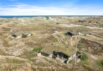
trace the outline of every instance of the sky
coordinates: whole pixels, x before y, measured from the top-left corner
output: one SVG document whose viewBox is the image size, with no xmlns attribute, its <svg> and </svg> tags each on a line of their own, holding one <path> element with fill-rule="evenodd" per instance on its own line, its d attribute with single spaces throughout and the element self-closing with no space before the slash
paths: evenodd
<svg viewBox="0 0 103 71">
<path fill-rule="evenodd" d="M 103 0 L 0 0 L 0 15 L 103 15 Z"/>
</svg>

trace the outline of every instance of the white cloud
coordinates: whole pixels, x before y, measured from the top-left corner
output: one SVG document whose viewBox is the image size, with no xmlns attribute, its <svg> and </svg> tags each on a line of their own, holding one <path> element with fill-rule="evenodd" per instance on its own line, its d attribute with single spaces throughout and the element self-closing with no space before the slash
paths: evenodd
<svg viewBox="0 0 103 71">
<path fill-rule="evenodd" d="M 98 7 L 92 7 L 88 6 L 82 7 L 83 6 L 78 7 L 74 6 L 62 7 L 45 7 L 35 6 L 23 4 L 19 4 L 21 5 L 16 5 L 4 8 L 1 7 L 0 10 L 0 15 L 103 15 L 103 8 L 101 7 L 102 8 Z"/>
</svg>

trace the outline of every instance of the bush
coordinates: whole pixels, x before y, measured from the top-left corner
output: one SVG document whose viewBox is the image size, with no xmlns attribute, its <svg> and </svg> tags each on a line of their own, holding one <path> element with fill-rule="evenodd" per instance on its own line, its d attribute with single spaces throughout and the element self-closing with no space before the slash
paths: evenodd
<svg viewBox="0 0 103 71">
<path fill-rule="evenodd" d="M 103 60 L 99 60 L 98 62 L 97 60 L 97 64 L 98 66 L 103 68 Z"/>
<path fill-rule="evenodd" d="M 42 48 L 34 48 L 33 51 L 38 53 L 41 52 Z"/>
<path fill-rule="evenodd" d="M 78 44 L 78 49 L 81 49 L 85 47 L 85 44 L 84 44 L 80 42 L 79 46 Z"/>
<path fill-rule="evenodd" d="M 82 53 L 81 58 L 82 61 L 86 61 L 88 58 L 86 54 L 84 53 Z"/>
</svg>

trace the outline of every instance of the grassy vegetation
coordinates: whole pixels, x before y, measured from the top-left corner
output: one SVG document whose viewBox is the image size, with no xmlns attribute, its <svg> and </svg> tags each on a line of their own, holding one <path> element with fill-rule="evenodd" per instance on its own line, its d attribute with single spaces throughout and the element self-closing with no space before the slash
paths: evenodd
<svg viewBox="0 0 103 71">
<path fill-rule="evenodd" d="M 2 60 L 2 63 L 0 60 L 0 71 L 16 71 L 26 65 L 25 61 L 21 60 L 14 58 L 16 59 L 8 58 L 4 58 L 6 59 Z"/>
<path fill-rule="evenodd" d="M 84 66 L 86 64 L 87 66 L 88 62 L 88 56 L 84 53 L 82 53 L 81 58 L 81 62 Z"/>
<path fill-rule="evenodd" d="M 40 53 L 42 49 L 41 47 L 37 48 L 34 48 L 33 51 L 34 52 Z"/>
<path fill-rule="evenodd" d="M 8 63 L 16 64 L 20 64 L 26 62 L 21 60 L 15 59 L 10 59 L 8 58 L 6 59 Z"/>
<path fill-rule="evenodd" d="M 78 49 L 81 49 L 85 47 L 85 45 L 83 44 L 79 44 L 78 47 Z"/>
<path fill-rule="evenodd" d="M 77 21 L 83 17 L 66 17 L 68 18 L 56 17 L 52 18 L 48 17 L 42 18 L 43 17 L 38 18 L 40 17 L 36 18 L 30 18 L 10 19 L 6 19 L 0 20 L 1 25 L 0 26 L 0 48 L 0 55 L 3 56 L 11 56 L 14 54 L 15 57 L 14 57 L 13 59 L 6 58 L 8 59 L 2 58 L 0 58 L 0 71 L 40 71 L 92 71 L 99 67 L 103 68 L 103 60 L 97 60 L 97 61 L 89 56 L 89 54 L 92 55 L 94 54 L 90 51 L 96 52 L 96 53 L 95 56 L 99 59 L 98 57 L 102 58 L 103 56 L 103 55 L 98 55 L 96 54 L 100 52 L 100 51 L 97 52 L 94 50 L 92 49 L 96 46 L 99 47 L 95 42 L 100 41 L 102 44 L 102 36 L 103 30 L 91 29 L 89 29 L 85 26 L 91 26 L 100 25 L 100 24 L 90 24 L 96 22 L 92 22 L 88 23 L 89 19 L 85 19 L 84 17 L 84 22 L 79 21 Z M 50 53 L 51 53 L 54 51 L 62 52 L 68 55 L 69 56 L 73 55 L 75 52 L 75 45 L 78 44 L 78 49 L 81 51 L 86 51 L 81 54 L 81 60 L 78 64 L 77 63 L 77 67 L 71 66 L 72 65 L 74 61 L 72 61 L 68 64 L 64 64 L 59 61 L 60 60 L 45 58 L 41 58 L 37 57 L 37 53 L 41 52 L 42 51 L 49 54 Z M 28 36 L 27 38 L 17 38 L 15 39 L 8 36 L 11 36 L 11 33 L 21 33 L 19 34 L 25 33 L 25 32 L 33 34 L 32 36 Z M 75 33 L 74 34 L 73 38 L 66 36 L 65 37 L 65 34 L 63 34 L 67 32 Z M 28 67 L 30 67 L 25 64 L 28 63 L 35 68 L 33 69 L 35 70 L 29 70 L 23 69 Z M 80 31 L 81 34 L 84 34 L 80 36 L 80 40 L 81 38 L 80 42 L 78 37 L 77 39 L 76 37 Z M 98 35 L 97 37 L 93 38 L 92 36 L 87 36 L 86 34 L 89 34 L 90 32 L 93 36 Z M 18 57 L 21 59 L 25 59 L 28 61 L 23 61 L 15 58 Z M 73 24 L 74 26 L 74 27 L 69 27 L 69 24 Z M 99 35 L 101 40 L 101 41 L 98 39 L 97 38 Z M 82 40 L 82 38 L 84 39 L 88 38 L 89 40 Z M 77 25 L 79 24 L 82 26 L 76 26 L 76 28 L 75 25 Z M 83 65 L 87 65 L 87 67 L 83 67 Z M 68 26 L 67 28 L 65 25 L 66 23 Z M 97 21 L 100 19 L 94 19 Z M 94 42 L 90 42 L 90 39 L 92 41 Z M 15 55 L 19 53 L 21 54 L 17 55 Z M 81 64 L 81 68 L 79 64 L 79 63 Z M 101 25 L 102 28 L 103 24 L 101 24 Z M 103 53 L 101 50 L 101 53 L 101 54 Z M 70 68 L 74 68 L 73 70 Z M 64 26 L 60 25 L 63 24 Z M 95 67 L 93 66 L 98 65 Z M 99 46 L 102 47 L 102 46 L 103 45 Z M 99 69 L 98 70 L 95 71 L 99 71 Z M 98 27 L 100 26 L 95 26 Z M 57 31 L 58 33 L 55 32 Z M 97 49 L 100 50 L 102 49 Z M 79 70 L 76 69 L 78 68 Z M 54 33 L 54 37 L 53 35 Z M 79 44 L 78 42 L 79 40 Z M 92 68 L 93 70 L 91 70 Z M 102 69 L 101 71 L 103 71 Z M 86 38 L 83 38 L 84 37 Z"/>
<path fill-rule="evenodd" d="M 81 59 L 82 61 L 86 61 L 88 58 L 86 54 L 84 53 L 82 53 Z"/>
<path fill-rule="evenodd" d="M 96 62 L 97 66 L 98 66 L 103 68 L 103 60 L 99 60 Z"/>
</svg>

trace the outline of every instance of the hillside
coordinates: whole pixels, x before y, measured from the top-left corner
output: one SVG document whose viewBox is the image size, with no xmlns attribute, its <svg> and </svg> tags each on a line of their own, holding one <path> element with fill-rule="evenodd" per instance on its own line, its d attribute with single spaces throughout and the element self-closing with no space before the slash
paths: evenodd
<svg viewBox="0 0 103 71">
<path fill-rule="evenodd" d="M 78 17 L 64 17 L 60 16 L 52 17 L 54 16 L 50 17 L 42 17 L 22 18 L 0 18 L 0 71 L 103 71 L 103 18 L 102 16 L 98 16 Z M 61 56 L 62 58 L 58 58 L 59 55 L 57 53 L 57 58 L 51 58 L 50 56 L 46 56 L 53 53 L 53 51 L 63 53 L 59 56 Z M 62 60 L 64 60 L 63 59 L 62 55 L 63 54 L 64 54 L 68 56 L 68 63 L 65 64 Z M 40 55 L 38 54 L 42 52 L 45 53 L 44 55 Z M 77 55 L 78 51 L 80 55 Z"/>
</svg>

